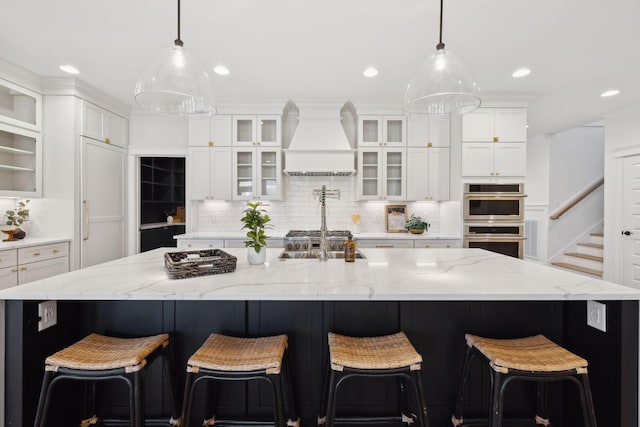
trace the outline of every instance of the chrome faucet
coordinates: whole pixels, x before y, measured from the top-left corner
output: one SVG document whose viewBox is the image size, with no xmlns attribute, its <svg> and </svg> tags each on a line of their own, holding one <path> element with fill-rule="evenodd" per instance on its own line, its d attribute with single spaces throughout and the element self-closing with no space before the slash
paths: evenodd
<svg viewBox="0 0 640 427">
<path fill-rule="evenodd" d="M 321 225 L 320 230 L 321 234 L 320 247 L 320 254 L 319 261 L 327 261 L 328 257 L 328 244 L 327 240 L 326 211 L 326 197 L 340 199 L 340 189 L 335 189 L 327 190 L 324 184 L 321 189 L 313 191 L 314 196 L 318 196 L 321 206 Z"/>
</svg>

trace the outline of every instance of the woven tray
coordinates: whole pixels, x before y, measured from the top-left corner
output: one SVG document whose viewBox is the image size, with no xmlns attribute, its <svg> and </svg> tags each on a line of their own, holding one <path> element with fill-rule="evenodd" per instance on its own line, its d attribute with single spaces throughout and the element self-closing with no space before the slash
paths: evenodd
<svg viewBox="0 0 640 427">
<path fill-rule="evenodd" d="M 165 268 L 170 279 L 178 279 L 233 272 L 236 268 L 237 258 L 219 249 L 200 250 L 179 252 L 171 252 L 165 253 Z"/>
</svg>

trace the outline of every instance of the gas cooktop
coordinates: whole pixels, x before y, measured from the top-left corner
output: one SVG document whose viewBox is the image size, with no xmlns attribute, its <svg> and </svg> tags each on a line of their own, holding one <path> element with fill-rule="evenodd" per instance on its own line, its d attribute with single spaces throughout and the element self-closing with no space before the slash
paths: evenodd
<svg viewBox="0 0 640 427">
<path fill-rule="evenodd" d="M 285 238 L 320 238 L 321 234 L 321 230 L 290 230 L 285 236 Z M 352 233 L 348 230 L 335 230 L 333 231 L 327 231 L 326 236 L 329 237 L 342 237 L 347 238 L 352 237 Z"/>
</svg>

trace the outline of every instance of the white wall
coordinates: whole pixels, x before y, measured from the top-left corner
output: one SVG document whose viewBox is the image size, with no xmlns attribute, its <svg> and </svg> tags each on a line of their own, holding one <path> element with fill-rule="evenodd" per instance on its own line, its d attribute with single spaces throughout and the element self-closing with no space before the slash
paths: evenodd
<svg viewBox="0 0 640 427">
<path fill-rule="evenodd" d="M 605 165 L 604 169 L 605 181 L 604 202 L 605 206 L 604 213 L 605 232 L 604 241 L 604 279 L 622 283 L 622 238 L 620 234 L 623 224 L 622 208 L 624 204 L 623 195 L 621 190 L 623 185 L 622 172 L 623 156 L 640 154 L 640 104 L 624 111 L 607 116 L 605 120 Z"/>
<path fill-rule="evenodd" d="M 527 141 L 527 175 L 525 181 L 525 191 L 527 195 L 526 201 L 526 205 L 548 206 L 549 202 L 549 178 L 550 156 L 550 138 L 546 135 L 534 136 Z"/>
</svg>

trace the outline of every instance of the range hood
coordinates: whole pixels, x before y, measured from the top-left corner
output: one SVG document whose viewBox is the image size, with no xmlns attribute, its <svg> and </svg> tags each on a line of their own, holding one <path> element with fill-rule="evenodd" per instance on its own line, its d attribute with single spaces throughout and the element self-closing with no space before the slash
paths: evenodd
<svg viewBox="0 0 640 427">
<path fill-rule="evenodd" d="M 288 148 L 283 150 L 285 155 L 285 168 L 283 172 L 290 176 L 350 176 L 355 174 L 355 151 L 351 146 L 347 138 L 341 123 L 340 105 L 304 105 L 298 107 L 298 123 Z"/>
</svg>

